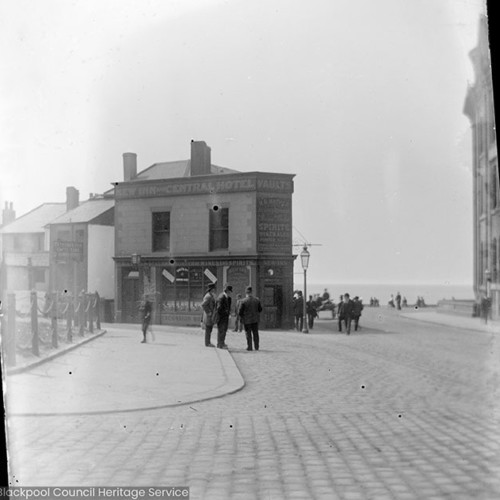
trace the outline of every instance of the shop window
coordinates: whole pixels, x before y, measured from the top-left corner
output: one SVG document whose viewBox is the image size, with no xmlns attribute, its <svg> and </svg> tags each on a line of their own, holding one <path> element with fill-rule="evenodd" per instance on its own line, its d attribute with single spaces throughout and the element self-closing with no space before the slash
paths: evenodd
<svg viewBox="0 0 500 500">
<path fill-rule="evenodd" d="M 209 247 L 210 251 L 225 249 L 228 249 L 229 234 L 229 209 L 215 206 L 210 211 L 210 219 L 209 223 L 210 225 L 209 229 L 210 237 Z"/>
<path fill-rule="evenodd" d="M 170 212 L 154 212 L 152 215 L 152 248 L 153 252 L 168 251 L 170 246 Z"/>
</svg>

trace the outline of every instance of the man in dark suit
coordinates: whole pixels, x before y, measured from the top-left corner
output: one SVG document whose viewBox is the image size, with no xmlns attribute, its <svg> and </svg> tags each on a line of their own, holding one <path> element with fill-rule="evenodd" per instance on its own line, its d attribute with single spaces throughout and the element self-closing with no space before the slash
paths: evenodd
<svg viewBox="0 0 500 500">
<path fill-rule="evenodd" d="M 210 347 L 215 347 L 211 342 L 211 335 L 213 328 L 214 323 L 213 319 L 216 306 L 215 293 L 215 284 L 209 284 L 202 302 L 201 306 L 203 310 L 203 319 L 202 319 L 205 330 L 205 346 Z"/>
<path fill-rule="evenodd" d="M 351 330 L 351 324 L 354 313 L 354 304 L 350 297 L 348 293 L 344 293 L 343 311 L 344 321 L 346 328 L 346 334 L 350 336 Z"/>
<path fill-rule="evenodd" d="M 262 308 L 260 300 L 252 295 L 252 287 L 248 286 L 246 289 L 246 297 L 242 301 L 240 305 L 239 312 L 240 317 L 245 329 L 247 344 L 247 351 L 252 351 L 252 334 L 253 336 L 253 343 L 255 350 L 259 350 L 259 336 L 258 325 Z"/>
<path fill-rule="evenodd" d="M 341 295 L 339 298 L 339 302 L 337 311 L 338 329 L 339 332 L 342 332 L 342 323 L 344 320 L 344 315 L 343 311 L 344 305 L 344 297 Z"/>
<path fill-rule="evenodd" d="M 228 328 L 231 309 L 231 302 L 232 286 L 227 284 L 226 283 L 223 293 L 221 293 L 217 299 L 216 306 L 216 321 L 218 329 L 217 343 L 217 347 L 221 349 L 228 349 L 228 347 L 225 343 L 226 333 Z"/>
<path fill-rule="evenodd" d="M 363 305 L 361 301 L 358 296 L 355 296 L 353 300 L 353 310 L 354 330 L 356 331 L 358 330 L 359 320 L 363 309 Z"/>
<path fill-rule="evenodd" d="M 293 308 L 294 308 L 295 323 L 295 327 L 297 331 L 301 332 L 303 328 L 304 312 L 304 299 L 302 294 L 302 290 L 297 292 L 297 297 L 294 302 Z"/>
</svg>

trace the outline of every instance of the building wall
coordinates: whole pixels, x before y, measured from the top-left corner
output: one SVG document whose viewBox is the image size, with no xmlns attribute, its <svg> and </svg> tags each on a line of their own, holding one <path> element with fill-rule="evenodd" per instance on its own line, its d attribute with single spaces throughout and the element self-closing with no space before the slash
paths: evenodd
<svg viewBox="0 0 500 500">
<path fill-rule="evenodd" d="M 88 225 L 88 278 L 87 289 L 89 293 L 97 291 L 101 298 L 111 299 L 114 298 L 114 270 L 115 268 L 113 259 L 114 253 L 114 227 L 110 226 Z"/>
<path fill-rule="evenodd" d="M 471 121 L 472 136 L 473 190 L 474 256 L 473 273 L 474 289 L 477 301 L 488 295 L 492 301 L 492 312 L 494 317 L 500 317 L 500 197 L 498 173 L 498 159 L 494 111 L 493 91 L 488 38 L 488 28 L 486 16 L 480 19 L 478 46 L 470 52 L 475 74 L 475 83 L 468 90 L 463 111 Z"/>
<path fill-rule="evenodd" d="M 166 198 L 129 199 L 117 201 L 115 209 L 116 227 L 116 256 L 124 256 L 136 253 L 141 255 L 152 254 L 152 212 L 157 211 L 170 211 L 170 251 L 166 254 L 177 255 L 230 253 L 256 253 L 255 223 L 255 193 L 224 193 L 213 197 L 209 195 L 203 196 L 181 196 Z M 229 250 L 209 252 L 209 212 L 215 206 L 229 209 Z"/>
</svg>

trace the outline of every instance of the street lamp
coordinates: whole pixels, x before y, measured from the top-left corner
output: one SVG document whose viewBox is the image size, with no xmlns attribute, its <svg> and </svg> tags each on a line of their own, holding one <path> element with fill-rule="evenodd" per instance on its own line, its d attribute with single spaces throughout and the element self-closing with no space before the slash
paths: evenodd
<svg viewBox="0 0 500 500">
<path fill-rule="evenodd" d="M 310 254 L 307 249 L 307 246 L 304 246 L 302 251 L 300 255 L 301 259 L 302 266 L 304 271 L 304 289 L 303 312 L 303 326 L 302 333 L 309 333 L 307 322 L 306 304 L 307 298 L 307 271 L 309 262 Z"/>
</svg>

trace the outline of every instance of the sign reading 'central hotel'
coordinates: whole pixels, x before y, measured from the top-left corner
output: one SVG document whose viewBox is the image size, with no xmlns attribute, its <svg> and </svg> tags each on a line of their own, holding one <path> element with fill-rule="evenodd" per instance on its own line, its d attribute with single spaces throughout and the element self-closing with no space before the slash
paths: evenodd
<svg viewBox="0 0 500 500">
<path fill-rule="evenodd" d="M 136 154 L 124 153 L 124 182 L 115 182 L 115 240 L 116 292 L 115 313 L 118 321 L 138 321 L 137 305 L 147 297 L 152 302 L 156 322 L 199 325 L 202 301 L 208 285 L 215 284 L 217 293 L 222 293 L 224 283 L 232 284 L 234 294 L 245 294 L 245 288 L 250 284 L 263 303 L 262 328 L 288 327 L 291 316 L 291 300 L 293 291 L 292 214 L 293 174 L 258 172 L 245 173 L 212 165 L 210 159 L 210 149 L 203 141 L 191 142 L 191 160 L 156 164 L 137 174 Z M 141 258 L 132 260 L 132 254 Z"/>
</svg>

